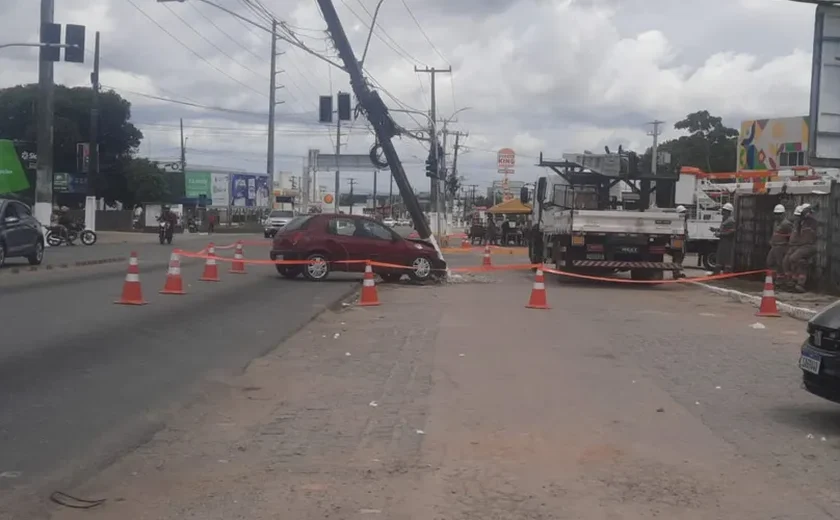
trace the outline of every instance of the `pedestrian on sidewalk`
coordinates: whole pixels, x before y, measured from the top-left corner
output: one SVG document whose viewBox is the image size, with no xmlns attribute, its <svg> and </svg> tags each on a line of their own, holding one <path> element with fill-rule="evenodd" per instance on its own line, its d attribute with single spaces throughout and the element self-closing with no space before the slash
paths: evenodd
<svg viewBox="0 0 840 520">
<path fill-rule="evenodd" d="M 678 216 L 682 220 L 684 233 L 682 247 L 678 249 L 671 250 L 671 254 L 674 264 L 678 265 L 679 269 L 673 270 L 672 275 L 674 279 L 683 278 L 685 275 L 682 268 L 684 259 L 685 259 L 688 236 L 687 222 L 688 216 L 687 208 L 680 204 L 676 209 Z"/>
<path fill-rule="evenodd" d="M 215 228 L 215 224 L 216 216 L 214 213 L 209 213 L 207 217 L 208 223 L 208 231 L 209 233 L 213 233 Z"/>
<path fill-rule="evenodd" d="M 799 224 L 799 238 L 801 245 L 791 254 L 790 263 L 792 270 L 794 286 L 795 291 L 801 293 L 806 292 L 806 284 L 811 262 L 816 255 L 817 251 L 817 243 L 818 223 L 813 215 L 813 209 L 811 205 L 806 203 L 801 206 L 801 218 Z"/>
<path fill-rule="evenodd" d="M 783 266 L 784 260 L 788 250 L 788 245 L 791 234 L 793 230 L 793 224 L 787 217 L 785 207 L 778 203 L 774 208 L 774 227 L 770 242 L 771 247 L 766 259 L 766 267 L 774 272 L 774 283 L 780 286 L 786 284 L 786 273 Z"/>
</svg>

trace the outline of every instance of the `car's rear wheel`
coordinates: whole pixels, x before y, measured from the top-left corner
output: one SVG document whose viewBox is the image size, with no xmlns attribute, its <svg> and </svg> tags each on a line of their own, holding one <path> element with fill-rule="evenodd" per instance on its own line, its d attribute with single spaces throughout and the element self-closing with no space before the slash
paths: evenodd
<svg viewBox="0 0 840 520">
<path fill-rule="evenodd" d="M 409 276 L 416 281 L 427 281 L 433 276 L 433 269 L 431 261 L 429 258 L 422 256 L 417 256 L 411 263 L 411 269 L 409 272 Z"/>
<path fill-rule="evenodd" d="M 284 277 L 290 279 L 296 278 L 300 275 L 302 271 L 301 267 L 297 266 L 276 265 L 277 272 Z"/>
<path fill-rule="evenodd" d="M 0 243 L 0 267 L 4 267 L 6 259 L 6 253 L 5 246 L 1 241 Z"/>
<path fill-rule="evenodd" d="M 304 268 L 303 273 L 306 278 L 311 281 L 323 281 L 328 277 L 330 270 L 329 262 L 326 256 L 320 253 L 314 253 L 307 257 L 308 264 Z"/>
</svg>

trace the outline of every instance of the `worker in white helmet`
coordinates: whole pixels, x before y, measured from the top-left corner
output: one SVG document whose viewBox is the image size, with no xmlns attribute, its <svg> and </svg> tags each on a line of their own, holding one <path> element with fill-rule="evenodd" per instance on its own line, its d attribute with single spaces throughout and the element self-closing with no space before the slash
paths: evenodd
<svg viewBox="0 0 840 520">
<path fill-rule="evenodd" d="M 792 286 L 794 278 L 794 267 L 791 261 L 791 256 L 802 244 L 800 236 L 800 226 L 802 211 L 802 204 L 795 207 L 793 214 L 793 224 L 790 236 L 788 242 L 788 246 L 786 254 L 783 260 L 783 273 L 781 276 L 785 286 L 790 289 Z"/>
<path fill-rule="evenodd" d="M 736 228 L 736 223 L 733 216 L 734 208 L 731 203 L 726 203 L 721 207 L 722 221 L 720 228 L 712 228 L 718 238 L 718 244 L 716 258 L 716 265 L 714 271 L 717 274 L 721 272 L 732 272 L 732 268 L 734 257 L 734 244 Z"/>
<path fill-rule="evenodd" d="M 818 227 L 818 223 L 813 214 L 814 209 L 811 205 L 806 203 L 800 207 L 800 218 L 795 228 L 798 236 L 798 245 L 795 250 L 791 251 L 789 259 L 790 275 L 796 292 L 806 292 L 805 286 L 811 263 L 817 253 Z"/>
<path fill-rule="evenodd" d="M 770 250 L 766 259 L 766 267 L 774 272 L 774 282 L 781 285 L 786 283 L 786 274 L 784 270 L 784 259 L 788 250 L 788 244 L 793 228 L 793 223 L 787 218 L 786 209 L 782 204 L 778 204 L 773 208 L 774 218 L 774 224 L 773 233 L 770 240 Z"/>
<path fill-rule="evenodd" d="M 672 271 L 673 278 L 676 279 L 685 277 L 682 267 L 686 252 L 686 247 L 688 238 L 687 225 L 688 212 L 684 205 L 678 205 L 675 209 L 683 223 L 684 236 L 680 248 L 671 249 L 670 252 L 674 264 L 680 267 Z"/>
</svg>

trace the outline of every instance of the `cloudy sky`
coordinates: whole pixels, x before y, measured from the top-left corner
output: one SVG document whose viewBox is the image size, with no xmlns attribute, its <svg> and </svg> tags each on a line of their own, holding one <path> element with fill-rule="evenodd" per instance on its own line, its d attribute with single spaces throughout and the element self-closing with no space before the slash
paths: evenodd
<svg viewBox="0 0 840 520">
<path fill-rule="evenodd" d="M 641 149 L 650 143 L 648 120 L 667 121 L 663 139 L 676 136 L 671 125 L 689 112 L 707 109 L 735 127 L 743 119 L 807 114 L 814 6 L 781 0 L 384 0 L 365 64 L 371 80 L 384 89 L 382 96 L 389 107 L 427 112 L 430 104 L 429 74 L 416 74 L 413 66 L 452 67 L 453 73 L 437 75 L 438 117 L 453 119 L 448 128 L 468 133 L 458 166 L 467 183 L 487 186 L 495 177 L 496 149 L 511 146 L 518 154 L 516 177 L 531 182 L 541 170 L 533 166 L 540 151 L 557 158 L 564 152 L 599 151 L 606 144 Z M 56 0 L 55 22 L 87 25 L 89 50 L 93 48 L 93 31 L 102 32 L 102 83 L 133 102 L 133 121 L 146 134 L 139 153 L 159 160 L 178 157 L 178 118 L 184 118 L 188 163 L 265 172 L 266 122 L 270 44 L 268 35 L 199 0 L 162 4 L 152 0 Z M 335 129 L 317 123 L 317 96 L 351 90 L 345 73 L 282 41 L 278 98 L 276 168 L 299 175 L 309 148 L 335 153 Z M 313 50 L 336 60 L 316 0 L 262 0 L 263 4 Z M 0 43 L 38 41 L 38 0 L 1 0 Z M 377 0 L 333 0 L 357 54 L 361 55 Z M 0 88 L 37 81 L 36 51 L 31 49 L 0 49 Z M 414 139 L 404 138 L 397 145 L 413 185 L 421 190 L 428 185 L 422 171 L 427 149 Z M 342 153 L 366 153 L 374 139 L 361 119 L 342 135 Z M 69 85 L 87 84 L 92 60 L 84 64 L 56 63 L 56 81 Z M 262 23 L 247 0 L 213 0 L 220 5 Z M 426 125 L 425 117 L 395 113 L 395 118 L 407 129 Z M 362 189 L 372 187 L 372 172 L 352 172 Z M 223 111 L 152 99 L 147 95 L 228 110 Z"/>
</svg>

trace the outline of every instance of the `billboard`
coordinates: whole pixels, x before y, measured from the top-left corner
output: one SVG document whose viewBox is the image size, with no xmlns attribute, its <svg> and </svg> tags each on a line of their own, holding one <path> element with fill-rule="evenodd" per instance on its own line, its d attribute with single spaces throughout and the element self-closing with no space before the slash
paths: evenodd
<svg viewBox="0 0 840 520">
<path fill-rule="evenodd" d="M 829 5 L 818 5 L 816 9 L 812 62 L 809 128 L 808 141 L 809 165 L 821 167 L 840 167 L 840 93 L 840 73 L 838 75 L 837 58 L 840 54 L 840 7 Z"/>
<path fill-rule="evenodd" d="M 513 174 L 515 167 L 515 151 L 509 148 L 502 148 L 497 153 L 498 173 L 508 175 Z"/>
<path fill-rule="evenodd" d="M 271 194 L 268 176 L 264 174 L 245 174 L 235 173 L 230 175 L 230 206 L 237 207 L 269 207 Z"/>
<path fill-rule="evenodd" d="M 809 139 L 809 117 L 805 116 L 783 118 L 742 121 L 737 145 L 738 155 L 738 171 L 745 170 L 774 170 L 798 166 L 808 165 L 807 158 Z"/>
<path fill-rule="evenodd" d="M 198 171 L 187 171 L 185 174 L 185 196 L 188 198 L 192 198 L 196 199 L 203 195 L 209 199 L 211 192 L 210 190 L 211 176 L 210 172 Z"/>
<path fill-rule="evenodd" d="M 31 205 L 34 201 L 35 171 L 37 158 L 34 145 L 31 145 L 0 139 L 0 195 L 12 195 Z"/>
<path fill-rule="evenodd" d="M 209 195 L 210 205 L 213 206 L 228 206 L 230 201 L 230 183 L 229 174 L 212 173 L 210 177 L 210 184 L 211 186 Z"/>
</svg>

